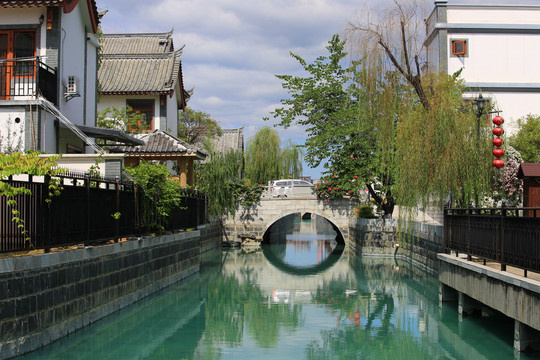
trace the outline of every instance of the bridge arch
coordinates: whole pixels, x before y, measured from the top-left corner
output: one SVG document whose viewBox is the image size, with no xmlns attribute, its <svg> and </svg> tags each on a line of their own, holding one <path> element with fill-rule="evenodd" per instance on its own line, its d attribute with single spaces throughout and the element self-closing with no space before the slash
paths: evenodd
<svg viewBox="0 0 540 360">
<path fill-rule="evenodd" d="M 290 215 L 299 214 L 301 219 L 304 219 L 304 215 L 309 213 L 312 216 L 309 218 L 313 219 L 313 215 L 320 217 L 328 221 L 336 232 L 337 234 L 336 241 L 340 244 L 345 244 L 345 238 L 344 233 L 348 233 L 348 229 L 341 229 L 339 225 L 335 219 L 329 218 L 323 214 L 314 212 L 307 210 L 297 210 L 281 214 L 278 216 L 272 219 L 266 224 L 262 236 L 263 241 L 266 235 L 270 229 L 274 224 Z"/>
<path fill-rule="evenodd" d="M 353 208 L 357 206 L 358 202 L 353 199 L 336 199 L 326 202 L 311 196 L 311 197 L 263 198 L 256 204 L 248 208 L 239 208 L 235 216 L 231 216 L 225 220 L 224 224 L 229 240 L 233 240 L 247 236 L 258 239 L 262 241 L 264 235 L 270 226 L 280 219 L 291 214 L 298 213 L 302 215 L 306 213 L 310 213 L 328 220 L 336 230 L 343 237 L 343 241 L 347 244 L 349 240 L 349 222 Z"/>
</svg>

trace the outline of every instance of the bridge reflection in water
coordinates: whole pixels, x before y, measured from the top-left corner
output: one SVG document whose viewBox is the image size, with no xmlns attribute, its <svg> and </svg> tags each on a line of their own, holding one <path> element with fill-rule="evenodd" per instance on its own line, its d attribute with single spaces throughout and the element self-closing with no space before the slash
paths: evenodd
<svg viewBox="0 0 540 360">
<path fill-rule="evenodd" d="M 200 274 L 157 295 L 150 297 L 50 346 L 22 359 L 235 359 L 377 359 L 381 358 L 412 359 L 454 358 L 459 359 L 507 359 L 513 357 L 512 341 L 513 327 L 507 328 L 497 321 L 488 330 L 476 319 L 458 319 L 455 309 L 439 306 L 437 277 L 392 258 L 358 257 L 350 256 L 338 239 L 333 240 L 321 235 L 325 225 L 291 220 L 276 227 L 285 237 L 268 234 L 268 244 L 263 244 L 262 250 L 247 253 L 238 249 L 208 254 L 202 261 Z M 318 230 L 308 236 L 307 228 Z M 498 327 L 498 333 L 491 332 Z"/>
</svg>

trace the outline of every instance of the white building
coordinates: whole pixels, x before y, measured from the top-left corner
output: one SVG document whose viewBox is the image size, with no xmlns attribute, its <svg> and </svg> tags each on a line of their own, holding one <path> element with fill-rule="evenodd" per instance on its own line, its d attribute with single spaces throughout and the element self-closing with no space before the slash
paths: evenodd
<svg viewBox="0 0 540 360">
<path fill-rule="evenodd" d="M 427 50 L 428 70 L 435 72 L 440 71 L 452 74 L 462 69 L 461 75 L 470 91 L 465 95 L 471 99 L 477 98 L 480 94 L 489 99 L 495 110 L 500 110 L 505 120 L 504 128 L 507 134 L 513 134 L 517 129 L 517 119 L 528 114 L 540 114 L 540 67 L 537 62 L 540 55 L 540 0 L 435 0 L 435 8 L 426 21 L 427 38 L 425 43 Z"/>
<path fill-rule="evenodd" d="M 44 100 L 49 102 L 68 119 L 76 125 L 94 127 L 96 118 L 96 89 L 97 53 L 98 41 L 96 35 L 99 21 L 95 0 L 70 1 L 54 0 L 33 1 L 29 0 L 0 1 L 0 135 L 2 151 L 8 145 L 21 149 L 33 149 L 48 153 L 88 152 L 82 138 L 61 124 L 54 115 L 43 107 Z M 8 136 L 12 140 L 7 143 Z"/>
<path fill-rule="evenodd" d="M 171 32 L 165 33 L 115 34 L 107 34 L 103 35 L 102 62 L 98 75 L 101 91 L 98 109 L 101 112 L 112 106 L 121 109 L 128 106 L 145 116 L 139 125 L 142 132 L 150 133 L 156 130 L 166 131 L 172 135 L 177 135 L 178 111 L 184 109 L 191 94 L 185 90 L 183 85 L 181 60 L 182 48 L 175 50 Z"/>
</svg>

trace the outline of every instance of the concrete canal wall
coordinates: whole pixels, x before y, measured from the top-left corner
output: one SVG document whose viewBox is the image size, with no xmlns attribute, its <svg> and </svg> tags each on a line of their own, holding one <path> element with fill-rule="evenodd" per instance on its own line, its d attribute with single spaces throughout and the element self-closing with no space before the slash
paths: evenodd
<svg viewBox="0 0 540 360">
<path fill-rule="evenodd" d="M 416 222 L 412 222 L 400 228 L 398 220 L 392 219 L 387 220 L 375 219 L 351 218 L 349 229 L 350 238 L 348 244 L 353 253 L 357 255 L 395 256 L 399 258 L 404 258 L 412 260 L 418 266 L 426 268 L 436 273 L 438 269 L 438 263 L 437 254 L 443 251 L 443 226 Z"/>
<path fill-rule="evenodd" d="M 535 280 L 516 275 L 506 271 L 497 270 L 483 264 L 469 261 L 465 258 L 460 258 L 453 255 L 439 254 L 440 266 L 439 271 L 440 291 L 439 296 L 441 302 L 458 302 L 458 313 L 463 316 L 478 314 L 482 314 L 482 307 L 486 306 L 514 319 L 514 348 L 518 351 L 523 351 L 529 349 L 540 350 L 540 282 Z"/>
<path fill-rule="evenodd" d="M 540 282 L 504 271 L 497 270 L 477 262 L 443 253 L 443 227 L 422 223 L 409 223 L 407 228 L 400 228 L 396 220 L 366 219 L 352 219 L 350 225 L 350 238 L 349 247 L 355 255 L 393 256 L 410 260 L 416 265 L 438 274 L 440 284 L 439 289 L 440 302 L 457 302 L 459 315 L 464 316 L 484 314 L 483 309 L 490 308 L 514 320 L 514 349 L 518 351 L 532 350 L 540 350 Z"/>
<path fill-rule="evenodd" d="M 217 225 L 209 224 L 199 230 L 154 237 L 144 237 L 134 240 L 112 244 L 39 255 L 0 259 L 0 359 L 8 358 L 32 351 L 69 334 L 199 271 L 200 253 L 221 245 L 221 234 Z"/>
</svg>

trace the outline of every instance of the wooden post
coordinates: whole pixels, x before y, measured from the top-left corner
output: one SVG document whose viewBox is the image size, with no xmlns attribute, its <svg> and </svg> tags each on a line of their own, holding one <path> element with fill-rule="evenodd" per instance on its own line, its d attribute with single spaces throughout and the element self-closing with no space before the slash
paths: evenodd
<svg viewBox="0 0 540 360">
<path fill-rule="evenodd" d="M 177 161 L 178 168 L 181 187 L 185 188 L 187 184 L 187 164 L 185 158 L 179 158 Z"/>
<path fill-rule="evenodd" d="M 186 160 L 187 162 L 187 184 L 192 187 L 194 184 L 194 162 L 192 158 L 190 158 Z"/>
</svg>

